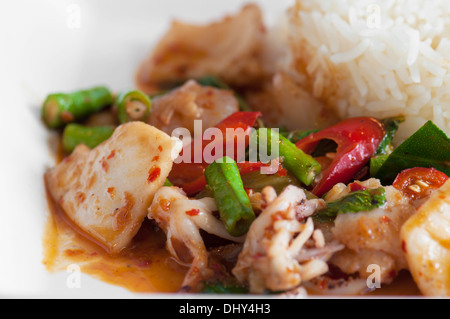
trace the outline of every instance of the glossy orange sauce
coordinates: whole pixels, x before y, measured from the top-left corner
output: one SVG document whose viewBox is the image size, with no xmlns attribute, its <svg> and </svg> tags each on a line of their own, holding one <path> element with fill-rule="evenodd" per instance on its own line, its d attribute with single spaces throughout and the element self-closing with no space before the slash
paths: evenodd
<svg viewBox="0 0 450 319">
<path fill-rule="evenodd" d="M 164 293 L 177 291 L 180 287 L 187 269 L 176 263 L 165 249 L 165 233 L 155 228 L 149 220 L 145 221 L 129 247 L 117 255 L 109 255 L 104 248 L 94 242 L 81 230 L 71 223 L 48 194 L 49 208 L 50 212 L 44 236 L 44 258 L 43 263 L 50 272 L 64 271 L 68 265 L 73 264 L 80 266 L 81 271 L 107 283 L 123 287 L 133 292 L 159 292 Z"/>
<path fill-rule="evenodd" d="M 160 292 L 165 293 L 176 292 L 180 287 L 187 269 L 176 263 L 165 249 L 165 235 L 161 230 L 157 230 L 149 220 L 145 221 L 129 247 L 117 256 L 110 255 L 67 219 L 50 197 L 48 196 L 50 212 L 44 238 L 44 263 L 49 271 L 53 272 L 65 270 L 67 266 L 74 263 L 80 266 L 81 271 L 107 283 L 123 287 L 133 292 Z M 367 294 L 367 296 L 415 296 L 420 295 L 420 291 L 407 271 L 401 271 L 390 285 L 385 285 Z"/>
</svg>

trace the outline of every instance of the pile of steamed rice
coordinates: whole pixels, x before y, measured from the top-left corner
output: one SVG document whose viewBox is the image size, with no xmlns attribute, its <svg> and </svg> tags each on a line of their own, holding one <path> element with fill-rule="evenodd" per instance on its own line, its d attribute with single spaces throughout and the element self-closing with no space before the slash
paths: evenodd
<svg viewBox="0 0 450 319">
<path fill-rule="evenodd" d="M 449 135 L 450 128 L 450 1 L 396 0 L 373 1 L 355 0 L 300 0 L 288 10 L 287 39 L 289 47 L 289 55 L 284 58 L 284 69 L 314 96 L 336 111 L 340 118 L 371 115 L 379 118 L 402 115 L 407 119 L 401 126 L 397 136 L 398 141 L 407 137 L 427 121 L 431 120 Z"/>
</svg>

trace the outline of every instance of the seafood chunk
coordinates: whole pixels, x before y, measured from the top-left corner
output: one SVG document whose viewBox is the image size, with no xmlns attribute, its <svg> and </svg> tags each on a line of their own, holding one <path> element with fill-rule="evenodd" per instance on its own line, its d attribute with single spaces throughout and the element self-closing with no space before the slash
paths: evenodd
<svg viewBox="0 0 450 319">
<path fill-rule="evenodd" d="M 156 221 L 166 234 L 167 239 L 166 246 L 171 255 L 181 264 L 190 268 L 186 275 L 182 285 L 182 289 L 191 291 L 196 289 L 199 282 L 209 277 L 212 271 L 208 268 L 209 255 L 200 232 L 201 229 L 209 233 L 228 240 L 236 242 L 243 242 L 244 237 L 234 237 L 228 234 L 222 222 L 211 213 L 216 210 L 216 205 L 214 199 L 206 197 L 198 200 L 188 198 L 184 192 L 178 187 L 163 187 L 156 193 L 152 204 L 148 210 L 148 218 Z"/>
<path fill-rule="evenodd" d="M 193 25 L 175 21 L 172 24 L 170 29 L 160 41 L 151 54 L 138 71 L 136 80 L 140 89 L 149 93 L 166 83 L 193 78 L 198 78 L 208 75 L 218 76 L 231 85 L 241 86 L 253 83 L 261 78 L 263 72 L 262 61 L 262 46 L 265 33 L 261 10 L 257 5 L 251 4 L 245 6 L 237 15 L 227 17 L 221 21 L 206 25 Z"/>
<path fill-rule="evenodd" d="M 45 180 L 50 194 L 71 221 L 105 248 L 109 253 L 118 253 L 129 243 L 138 230 L 145 217 L 155 193 L 163 184 L 171 169 L 173 161 L 178 155 L 181 150 L 181 141 L 171 137 L 159 130 L 147 124 L 140 122 L 132 122 L 119 126 L 110 138 L 95 148 L 91 150 L 85 145 L 79 145 L 72 154 L 45 174 Z"/>
<path fill-rule="evenodd" d="M 401 230 L 401 234 L 402 246 L 404 250 L 411 274 L 423 294 L 429 296 L 450 296 L 450 179 L 442 187 L 434 192 L 430 197 L 418 210 L 403 226 Z"/>
<path fill-rule="evenodd" d="M 306 223 L 297 219 L 297 210 L 303 206 L 308 201 L 303 190 L 290 184 L 277 198 L 275 190 L 271 187 L 264 188 L 262 194 L 265 199 L 265 208 L 252 224 L 236 265 L 233 269 L 233 273 L 241 283 L 249 283 L 250 293 L 262 293 L 268 289 L 274 291 L 296 289 L 301 283 L 328 272 L 328 266 L 326 262 L 334 252 L 342 249 L 343 245 L 326 245 L 322 234 L 314 230 L 314 225 L 311 217 L 306 217 Z M 311 200 L 314 204 L 308 205 L 310 212 L 308 214 L 302 209 L 303 214 L 311 215 L 315 210 L 324 205 L 323 200 Z"/>
<path fill-rule="evenodd" d="M 400 235 L 400 229 L 405 221 L 416 212 L 415 206 L 402 193 L 391 186 L 385 186 L 386 202 L 382 207 L 366 212 L 339 214 L 334 222 L 334 226 L 331 230 L 335 238 L 347 248 L 333 256 L 331 262 L 348 274 L 358 272 L 361 278 L 367 278 L 373 273 L 367 270 L 369 265 L 376 264 L 380 267 L 381 272 L 380 277 L 382 283 L 390 283 L 401 269 L 408 268 L 401 246 Z M 343 188 L 343 184 L 337 184 L 327 195 L 326 199 L 333 198 L 333 200 L 350 193 L 350 187 Z M 382 186 L 377 179 L 370 179 L 360 183 L 364 188 L 377 188 Z"/>
<path fill-rule="evenodd" d="M 174 130 L 178 128 L 186 128 L 194 135 L 194 120 L 202 120 L 202 131 L 210 127 L 214 126 L 226 117 L 239 110 L 238 102 L 232 91 L 218 89 L 211 87 L 205 87 L 200 85 L 194 80 L 189 80 L 182 86 L 162 96 L 154 97 L 152 104 L 152 114 L 148 123 L 171 135 Z"/>
<path fill-rule="evenodd" d="M 332 111 L 326 108 L 324 104 L 314 97 L 304 88 L 293 80 L 289 75 L 284 72 L 278 72 L 273 75 L 270 81 L 264 84 L 261 90 L 248 90 L 244 97 L 253 109 L 260 111 L 264 114 L 265 121 L 275 126 L 284 126 L 290 130 L 298 130 L 296 129 L 308 130 L 321 129 L 329 126 L 335 122 L 337 118 Z"/>
</svg>

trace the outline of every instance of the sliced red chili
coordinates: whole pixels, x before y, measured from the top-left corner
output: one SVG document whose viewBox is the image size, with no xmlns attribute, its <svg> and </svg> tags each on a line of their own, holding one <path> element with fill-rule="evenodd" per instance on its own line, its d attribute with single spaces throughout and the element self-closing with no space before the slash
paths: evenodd
<svg viewBox="0 0 450 319">
<path fill-rule="evenodd" d="M 190 216 L 195 216 L 199 214 L 200 212 L 200 210 L 198 209 L 192 209 L 185 212 L 185 213 Z"/>
<path fill-rule="evenodd" d="M 295 145 L 305 152 L 311 154 L 316 148 L 321 140 L 327 139 L 335 141 L 337 144 L 336 154 L 331 164 L 322 171 L 322 176 L 311 192 L 320 197 L 332 188 L 336 183 L 349 183 L 354 177 L 368 162 L 376 150 L 385 135 L 385 130 L 383 124 L 375 118 L 369 117 L 357 117 L 348 119 L 315 133 L 311 134 L 297 142 Z"/>
<path fill-rule="evenodd" d="M 400 172 L 395 179 L 393 183 L 393 186 L 407 196 L 412 199 L 420 199 L 425 197 L 429 195 L 431 191 L 439 188 L 448 180 L 448 176 L 444 173 L 440 171 L 433 168 L 416 167 L 414 168 L 406 169 Z"/>
<path fill-rule="evenodd" d="M 348 185 L 350 188 L 351 192 L 366 190 L 366 189 L 367 188 L 362 185 L 358 183 L 354 182 L 355 183 L 352 183 Z"/>
<path fill-rule="evenodd" d="M 184 152 L 189 152 L 191 158 L 189 163 L 183 162 L 174 164 L 169 175 L 169 180 L 175 185 L 183 188 L 188 195 L 194 194 L 202 189 L 206 183 L 204 179 L 204 170 L 211 162 L 226 155 L 232 157 L 235 161 L 239 160 L 242 152 L 249 145 L 249 136 L 254 125 L 257 119 L 261 116 L 261 112 L 235 112 L 215 126 L 222 134 L 222 139 L 209 140 L 202 136 L 201 141 L 195 140 L 184 147 L 180 155 L 182 157 Z M 211 158 L 204 158 L 204 152 L 206 147 L 214 149 L 211 145 L 219 147 L 223 147 L 223 154 L 212 154 Z M 200 143 L 202 147 L 194 147 Z"/>
</svg>

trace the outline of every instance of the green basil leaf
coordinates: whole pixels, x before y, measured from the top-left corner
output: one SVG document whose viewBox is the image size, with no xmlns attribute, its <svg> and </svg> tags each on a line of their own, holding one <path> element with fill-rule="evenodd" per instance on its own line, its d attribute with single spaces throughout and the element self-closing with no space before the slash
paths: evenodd
<svg viewBox="0 0 450 319">
<path fill-rule="evenodd" d="M 338 214 L 342 214 L 352 212 L 370 211 L 383 205 L 386 201 L 384 188 L 370 189 L 353 192 L 335 201 L 327 203 L 327 207 L 317 212 L 313 217 L 316 221 L 323 222 L 329 222 L 334 220 Z"/>
<path fill-rule="evenodd" d="M 405 169 L 416 167 L 432 167 L 443 172 L 450 176 L 450 140 L 444 132 L 431 121 L 427 121 L 423 126 L 400 145 L 392 152 L 377 171 L 375 177 L 379 179 L 385 185 L 390 185 L 393 181 L 399 172 Z"/>
<path fill-rule="evenodd" d="M 380 143 L 375 153 L 375 155 L 384 155 L 390 153 L 391 145 L 393 139 L 395 134 L 397 131 L 400 123 L 404 122 L 404 118 L 403 116 L 399 116 L 397 117 L 393 117 L 382 119 L 381 121 L 383 124 L 386 132 L 384 137 L 382 141 Z"/>
<path fill-rule="evenodd" d="M 373 156 L 370 160 L 370 176 L 372 177 L 376 176 L 377 173 L 389 156 L 389 155 L 386 154 L 384 155 Z"/>
</svg>

